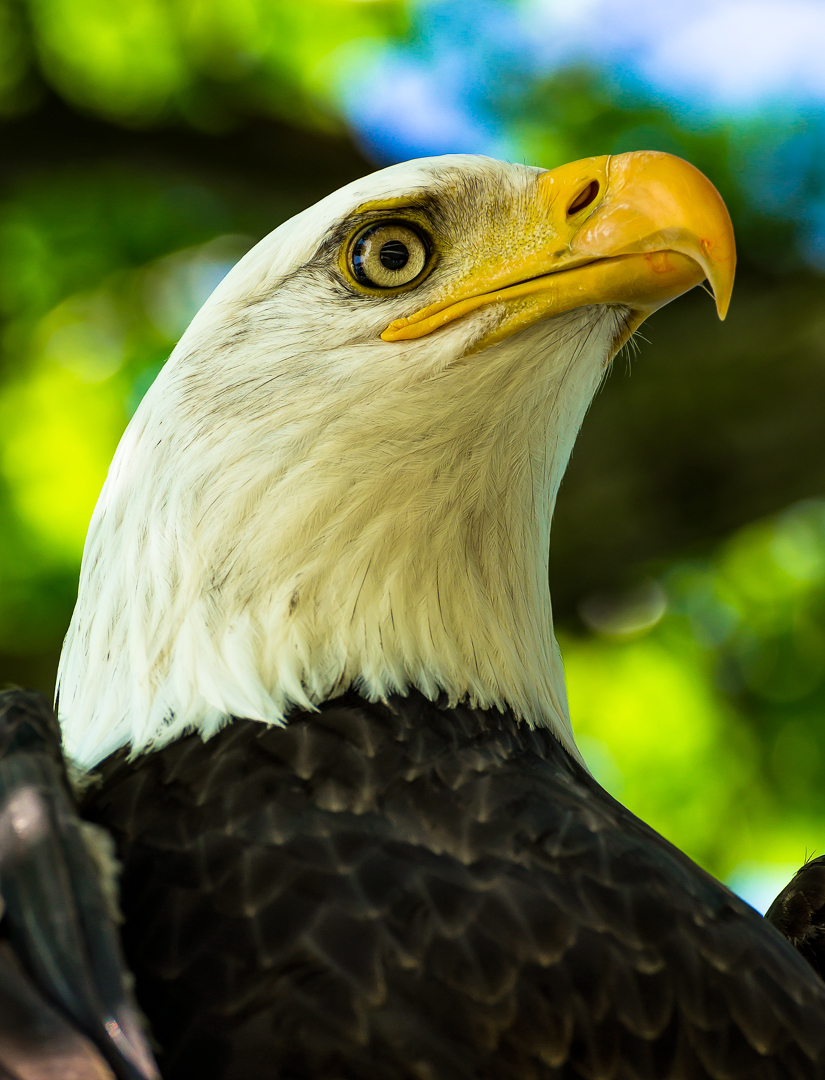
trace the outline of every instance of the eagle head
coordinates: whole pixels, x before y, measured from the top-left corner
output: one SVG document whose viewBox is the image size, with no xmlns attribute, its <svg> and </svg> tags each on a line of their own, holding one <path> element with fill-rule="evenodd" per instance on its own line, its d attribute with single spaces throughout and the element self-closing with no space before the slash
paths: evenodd
<svg viewBox="0 0 825 1080">
<path fill-rule="evenodd" d="M 735 258 L 730 219 L 713 185 L 691 165 L 669 155 L 647 152 L 585 159 L 550 171 L 473 156 L 448 156 L 401 163 L 350 184 L 274 230 L 237 264 L 198 313 L 139 407 L 121 440 L 92 519 L 84 553 L 79 596 L 61 659 L 58 694 L 67 752 L 87 766 L 125 744 L 138 753 L 196 728 L 207 738 L 233 715 L 281 724 L 291 708 L 309 709 L 352 686 L 371 700 L 411 688 L 484 707 L 508 707 L 527 723 L 548 726 L 575 755 L 547 585 L 550 522 L 557 491 L 579 426 L 611 358 L 649 313 L 708 278 L 723 318 L 732 288 Z"/>
</svg>

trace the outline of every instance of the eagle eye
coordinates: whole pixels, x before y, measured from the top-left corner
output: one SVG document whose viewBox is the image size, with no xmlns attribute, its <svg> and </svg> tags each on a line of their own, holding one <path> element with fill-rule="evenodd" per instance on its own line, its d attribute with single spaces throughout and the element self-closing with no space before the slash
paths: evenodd
<svg viewBox="0 0 825 1080">
<path fill-rule="evenodd" d="M 351 272 L 358 282 L 378 289 L 389 289 L 405 285 L 415 280 L 426 266 L 429 253 L 427 243 L 419 231 L 406 223 L 396 222 L 387 222 L 369 226 L 357 235 L 352 245 L 349 259 Z"/>
</svg>

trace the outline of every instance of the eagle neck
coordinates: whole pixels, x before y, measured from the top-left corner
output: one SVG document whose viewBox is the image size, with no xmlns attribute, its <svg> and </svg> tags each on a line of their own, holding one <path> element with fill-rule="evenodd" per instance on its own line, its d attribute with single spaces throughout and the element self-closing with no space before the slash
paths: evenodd
<svg viewBox="0 0 825 1080">
<path fill-rule="evenodd" d="M 302 393 L 300 409 L 281 383 L 280 398 L 257 402 L 243 378 L 215 387 L 215 367 L 190 355 L 164 369 L 121 442 L 89 530 L 78 602 L 60 665 L 60 710 L 68 752 L 83 764 L 92 764 L 119 747 L 156 748 L 194 728 L 207 738 L 234 716 L 281 724 L 293 708 L 311 709 L 351 687 L 373 701 L 416 688 L 430 698 L 508 710 L 530 726 L 548 726 L 574 756 L 561 657 L 554 636 L 547 576 L 551 514 L 576 433 L 602 374 L 617 325 L 613 314 L 584 309 L 419 376 L 407 368 L 381 385 L 342 379 L 335 396 Z M 210 408 L 180 421 L 201 397 Z"/>
</svg>

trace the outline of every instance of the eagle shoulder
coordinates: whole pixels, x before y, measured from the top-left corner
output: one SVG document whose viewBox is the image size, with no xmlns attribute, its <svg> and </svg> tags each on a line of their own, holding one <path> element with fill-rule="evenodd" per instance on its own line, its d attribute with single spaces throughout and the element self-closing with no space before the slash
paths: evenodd
<svg viewBox="0 0 825 1080">
<path fill-rule="evenodd" d="M 85 814 L 113 830 L 123 864 L 124 942 L 142 1004 L 164 1049 L 164 1077 L 353 1077 L 375 1080 L 528 1077 L 825 1077 L 825 986 L 772 926 L 604 792 L 547 731 L 529 729 L 507 714 L 430 702 L 418 692 L 374 705 L 351 692 L 324 704 L 318 714 L 295 714 L 285 729 L 240 719 L 206 742 L 195 734 L 131 761 L 121 752 L 104 763 L 86 802 Z"/>
</svg>

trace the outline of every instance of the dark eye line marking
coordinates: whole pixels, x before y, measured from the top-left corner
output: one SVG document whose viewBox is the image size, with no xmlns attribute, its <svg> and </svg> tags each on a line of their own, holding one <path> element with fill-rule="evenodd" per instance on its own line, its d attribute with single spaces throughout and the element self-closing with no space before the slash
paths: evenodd
<svg viewBox="0 0 825 1080">
<path fill-rule="evenodd" d="M 435 270 L 441 254 L 441 244 L 434 238 L 451 236 L 464 221 L 457 221 L 453 204 L 455 193 L 451 190 L 443 192 L 422 191 L 419 197 L 384 206 L 365 204 L 332 226 L 311 257 L 290 276 L 331 271 L 336 287 L 342 290 L 341 295 L 355 301 L 368 303 L 381 302 L 388 294 L 395 295 L 389 290 L 363 291 L 352 288 L 352 283 L 340 269 L 341 252 L 345 245 L 350 248 L 354 238 L 368 225 L 394 222 L 413 227 L 426 243 L 427 255 L 426 276 Z"/>
</svg>

